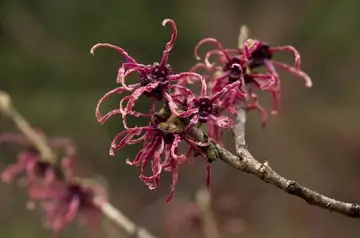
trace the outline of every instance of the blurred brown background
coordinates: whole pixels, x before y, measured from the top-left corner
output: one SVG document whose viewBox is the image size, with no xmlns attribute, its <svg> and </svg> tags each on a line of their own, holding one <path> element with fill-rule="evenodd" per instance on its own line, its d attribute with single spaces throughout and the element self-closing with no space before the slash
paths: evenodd
<svg viewBox="0 0 360 238">
<path fill-rule="evenodd" d="M 90 46 L 98 42 L 108 42 L 117 44 L 123 47 L 140 62 L 149 63 L 159 59 L 171 32 L 160 25 L 163 19 L 169 17 L 176 21 L 179 32 L 178 39 L 169 59 L 176 71 L 189 69 L 194 63 L 193 46 L 202 38 L 210 36 L 218 39 L 227 47 L 236 47 L 240 24 L 248 24 L 254 37 L 264 40 L 273 45 L 293 44 L 302 54 L 302 67 L 313 79 L 314 85 L 313 89 L 305 89 L 302 81 L 288 74 L 282 74 L 283 95 L 282 108 L 278 116 L 270 118 L 268 127 L 262 131 L 259 126 L 259 115 L 253 112 L 249 116 L 247 138 L 251 150 L 259 160 L 266 159 L 274 169 L 283 175 L 330 196 L 347 201 L 360 202 L 360 146 L 360 110 L 359 81 L 360 27 L 360 0 L 335 1 L 331 0 L 274 1 L 248 0 L 200 0 L 196 1 L 136 0 L 128 1 L 72 0 L 2 0 L 0 4 L 0 89 L 10 92 L 17 107 L 33 125 L 41 127 L 51 136 L 71 137 L 77 142 L 79 149 L 78 165 L 83 176 L 101 175 L 107 179 L 112 203 L 135 221 L 159 236 L 168 234 L 165 214 L 182 202 L 191 201 L 196 190 L 204 184 L 204 164 L 200 161 L 194 165 L 182 167 L 176 198 L 169 206 L 164 201 L 170 181 L 170 177 L 165 177 L 160 188 L 150 192 L 138 178 L 138 170 L 129 167 L 124 163 L 125 157 L 135 155 L 137 147 L 125 150 L 114 158 L 108 156 L 109 144 L 115 134 L 121 130 L 121 121 L 113 119 L 103 127 L 95 121 L 94 111 L 97 101 L 104 93 L 116 86 L 115 81 L 117 69 L 122 58 L 111 50 L 101 50 L 93 58 L 89 53 Z M 217 219 L 222 227 L 228 219 L 235 216 L 240 219 L 243 227 L 233 234 L 229 229 L 222 229 L 222 237 L 265 238 L 319 238 L 358 237 L 360 233 L 360 221 L 352 219 L 314 207 L 271 186 L 250 175 L 240 173 L 220 162 L 215 162 L 212 167 L 213 174 L 212 191 Z M 33 238 L 50 237 L 51 233 L 43 229 L 39 215 L 25 209 L 26 193 L 17 187 L 0 184 L 0 238 Z M 85 228 L 74 225 L 67 228 L 61 237 L 106 237 L 102 232 L 92 233 Z M 228 193 L 239 203 L 229 215 L 221 211 L 217 201 Z M 15 159 L 16 148 L 8 146 L 1 146 L 0 170 Z M 197 233 L 184 228 L 171 237 L 202 237 Z M 5 131 L 15 130 L 10 122 L 2 120 L 0 130 Z M 118 99 L 114 96 L 103 109 L 109 109 L 117 105 Z M 227 143 L 229 149 L 234 150 L 230 131 Z M 282 60 L 293 60 L 285 54 Z M 180 210 L 172 216 L 182 216 Z"/>
</svg>

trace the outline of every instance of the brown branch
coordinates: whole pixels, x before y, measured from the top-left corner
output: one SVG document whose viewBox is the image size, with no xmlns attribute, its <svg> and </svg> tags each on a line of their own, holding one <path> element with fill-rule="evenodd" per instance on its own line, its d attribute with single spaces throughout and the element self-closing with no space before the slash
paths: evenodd
<svg viewBox="0 0 360 238">
<path fill-rule="evenodd" d="M 41 159 L 48 162 L 54 163 L 57 159 L 55 154 L 47 143 L 46 139 L 41 136 L 37 133 L 33 129 L 29 124 L 15 108 L 11 102 L 11 98 L 6 92 L 0 91 L 0 112 L 9 119 L 12 120 L 20 132 L 40 151 Z M 152 234 L 145 229 L 137 225 L 130 220 L 110 203 L 104 201 L 100 198 L 95 197 L 93 202 L 101 211 L 103 215 L 111 221 L 117 226 L 125 230 L 130 236 L 138 238 L 156 238 Z"/>
<path fill-rule="evenodd" d="M 195 201 L 197 205 L 199 212 L 202 224 L 203 237 L 206 238 L 219 238 L 221 237 L 215 217 L 211 208 L 211 195 L 209 191 L 205 188 L 201 188 L 203 189 L 199 189 L 195 195 Z"/>
<path fill-rule="evenodd" d="M 290 194 L 298 197 L 304 200 L 311 205 L 313 205 L 332 211 L 351 217 L 358 218 L 360 217 L 360 207 L 358 204 L 339 201 L 321 194 L 302 185 L 295 181 L 290 180 L 283 177 L 274 171 L 267 162 L 262 163 L 256 160 L 246 148 L 239 152 L 239 156 L 236 156 L 227 150 L 218 146 L 218 150 L 220 157 L 220 159 L 239 170 L 255 175 L 262 180 L 275 186 Z M 234 131 L 235 135 L 238 132 Z"/>
</svg>

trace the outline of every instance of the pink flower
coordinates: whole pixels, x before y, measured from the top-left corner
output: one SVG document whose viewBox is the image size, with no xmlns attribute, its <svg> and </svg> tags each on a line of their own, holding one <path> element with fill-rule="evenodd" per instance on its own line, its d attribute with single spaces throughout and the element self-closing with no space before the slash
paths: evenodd
<svg viewBox="0 0 360 238">
<path fill-rule="evenodd" d="M 127 159 L 126 163 L 132 166 L 140 167 L 140 179 L 151 189 L 155 189 L 159 184 L 160 180 L 160 176 L 163 171 L 168 172 L 172 174 L 172 183 L 170 193 L 166 199 L 167 203 L 173 198 L 175 191 L 175 187 L 178 181 L 179 166 L 187 162 L 190 155 L 195 150 L 206 159 L 205 155 L 198 147 L 201 146 L 207 146 L 208 143 L 195 142 L 183 132 L 169 132 L 161 123 L 157 126 L 151 123 L 150 126 L 129 128 L 119 133 L 112 141 L 110 151 L 110 155 L 115 155 L 115 152 L 123 148 L 128 145 L 143 143 L 143 147 L 137 154 L 134 160 Z M 181 141 L 185 141 L 190 147 L 186 154 L 178 154 L 178 147 Z M 207 172 L 206 183 L 208 187 L 210 183 L 210 166 L 207 160 Z M 150 163 L 152 174 L 150 175 L 145 175 L 146 168 Z"/>
<path fill-rule="evenodd" d="M 305 86 L 309 88 L 312 87 L 312 80 L 307 74 L 300 70 L 300 55 L 296 49 L 292 46 L 283 46 L 271 47 L 266 43 L 262 42 L 258 40 L 249 39 L 245 41 L 243 48 L 242 60 L 247 62 L 248 67 L 252 70 L 262 66 L 266 68 L 270 74 L 275 76 L 275 80 L 273 86 L 269 89 L 265 89 L 265 91 L 270 91 L 272 95 L 274 102 L 272 112 L 272 114 L 277 114 L 279 105 L 280 97 L 280 79 L 275 67 L 277 67 L 283 70 L 291 73 L 297 76 L 302 78 L 305 82 Z M 279 52 L 281 51 L 287 51 L 293 53 L 295 57 L 295 62 L 293 66 L 276 61 L 272 60 L 274 52 Z M 249 77 L 249 82 L 253 82 L 256 87 L 261 87 L 261 83 L 260 85 L 259 82 L 255 81 L 253 77 Z"/>
<path fill-rule="evenodd" d="M 33 148 L 23 135 L 16 133 L 2 133 L 0 136 L 0 143 L 6 143 L 19 144 L 26 148 L 18 154 L 16 162 L 6 167 L 1 174 L 1 180 L 6 183 L 10 183 L 15 177 L 24 173 L 25 173 L 26 180 L 27 184 L 34 183 L 34 182 L 43 181 L 46 183 L 51 183 L 55 178 L 54 168 L 51 164 L 47 162 L 41 161 L 40 156 L 37 150 Z"/>
<path fill-rule="evenodd" d="M 219 103 L 221 99 L 225 94 L 229 93 L 234 89 L 238 87 L 240 83 L 239 81 L 233 83 L 228 85 L 218 92 L 210 96 L 207 96 L 207 87 L 204 81 L 202 84 L 202 88 L 200 98 L 191 93 L 191 91 L 187 91 L 182 94 L 185 96 L 185 110 L 180 112 L 176 109 L 179 107 L 175 104 L 169 103 L 169 106 L 172 113 L 182 118 L 191 118 L 190 122 L 186 127 L 189 128 L 195 125 L 199 122 L 202 123 L 206 123 L 210 121 L 219 127 L 224 128 L 229 128 L 232 123 L 231 119 L 225 116 L 218 116 Z"/>
<path fill-rule="evenodd" d="M 198 43 L 195 48 L 195 58 L 200 59 L 197 52 L 200 46 L 205 43 L 212 43 L 218 48 L 210 51 L 205 55 L 205 63 L 208 65 L 212 65 L 209 60 L 211 56 L 218 55 L 221 66 L 215 67 L 218 69 L 223 71 L 223 74 L 216 78 L 214 83 L 213 92 L 216 92 L 220 90 L 226 85 L 239 80 L 241 81 L 240 88 L 242 92 L 246 92 L 245 85 L 253 85 L 257 88 L 271 93 L 274 101 L 272 110 L 272 114 L 276 114 L 279 108 L 280 96 L 280 79 L 275 67 L 275 66 L 303 78 L 305 82 L 306 87 L 312 87 L 312 82 L 310 78 L 307 74 L 300 70 L 300 55 L 294 47 L 290 46 L 271 47 L 261 41 L 250 39 L 246 40 L 242 49 L 224 49 L 220 42 L 213 38 L 205 38 Z M 275 52 L 279 52 L 281 51 L 287 51 L 293 53 L 295 57 L 295 67 L 272 60 L 273 54 Z M 234 94 L 228 96 L 233 99 L 233 105 L 230 105 L 230 110 L 233 110 L 234 104 L 238 104 L 238 97 Z M 268 73 L 258 73 L 253 70 L 261 66 L 265 67 Z M 261 107 L 255 107 L 252 103 L 248 109 L 254 108 L 261 111 L 263 120 L 264 116 Z M 255 95 L 252 91 L 251 95 Z M 250 99 L 253 98 L 250 94 Z"/>
<path fill-rule="evenodd" d="M 106 43 L 101 43 L 94 45 L 91 49 L 92 55 L 96 49 L 100 47 L 108 47 L 114 49 L 124 56 L 126 63 L 123 63 L 118 72 L 117 81 L 122 86 L 110 91 L 103 96 L 99 101 L 96 108 L 96 117 L 99 122 L 103 123 L 114 114 L 121 114 L 124 119 L 126 115 L 139 116 L 145 116 L 147 115 L 132 110 L 136 102 L 141 95 L 145 95 L 153 99 L 160 100 L 164 98 L 172 98 L 169 94 L 170 90 L 173 88 L 172 83 L 189 77 L 201 79 L 201 76 L 192 72 L 185 72 L 177 74 L 173 74 L 171 66 L 167 62 L 169 54 L 172 49 L 177 37 L 177 30 L 175 22 L 170 19 L 166 19 L 161 23 L 164 26 L 169 23 L 172 28 L 172 34 L 170 40 L 166 45 L 160 63 L 156 62 L 151 65 L 140 64 L 123 49 L 114 45 Z M 103 116 L 100 112 L 100 107 L 104 100 L 114 94 L 121 94 L 129 91 L 131 95 L 123 98 L 118 109 L 115 109 Z M 135 84 L 129 85 L 126 84 L 125 79 L 130 73 L 138 73 L 140 77 L 139 82 Z M 125 107 L 122 106 L 124 102 L 128 102 Z M 155 101 L 152 102 L 152 103 L 154 108 Z"/>
<path fill-rule="evenodd" d="M 28 191 L 29 195 L 32 200 L 40 202 L 42 211 L 44 215 L 46 227 L 57 233 L 63 229 L 66 225 L 74 220 L 79 213 L 86 215 L 82 217 L 95 226 L 98 222 L 100 211 L 94 201 L 95 196 L 102 196 L 104 202 L 106 199 L 106 195 L 99 189 L 89 186 L 87 186 L 79 182 L 71 181 L 63 182 L 58 180 L 53 183 L 45 185 L 34 185 L 29 187 Z"/>
</svg>

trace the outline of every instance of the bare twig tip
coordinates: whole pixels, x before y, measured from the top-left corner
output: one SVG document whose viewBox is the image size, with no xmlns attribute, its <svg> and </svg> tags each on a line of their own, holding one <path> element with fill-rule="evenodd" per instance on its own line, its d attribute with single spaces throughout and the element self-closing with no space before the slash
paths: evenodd
<svg viewBox="0 0 360 238">
<path fill-rule="evenodd" d="M 243 45 L 249 36 L 250 35 L 250 31 L 248 27 L 245 24 L 240 27 L 240 28 L 238 40 L 238 48 L 242 48 Z"/>
<path fill-rule="evenodd" d="M 9 94 L 3 91 L 0 91 L 0 106 L 2 109 L 6 109 L 10 107 L 9 106 L 11 105 L 11 98 Z"/>
</svg>

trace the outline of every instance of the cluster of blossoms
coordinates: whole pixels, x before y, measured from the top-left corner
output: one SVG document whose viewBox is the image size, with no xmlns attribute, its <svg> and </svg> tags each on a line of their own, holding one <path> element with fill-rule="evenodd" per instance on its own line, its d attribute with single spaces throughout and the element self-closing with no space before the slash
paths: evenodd
<svg viewBox="0 0 360 238">
<path fill-rule="evenodd" d="M 198 43 L 195 48 L 195 58 L 199 61 L 198 48 L 205 43 L 212 43 L 217 48 L 207 52 L 203 62 L 198 62 L 187 72 L 174 73 L 167 61 L 177 37 L 177 30 L 175 22 L 170 19 L 165 19 L 161 25 L 171 25 L 172 31 L 170 39 L 166 44 L 161 60 L 152 64 L 147 65 L 139 63 L 122 48 L 108 43 L 100 43 L 93 46 L 90 51 L 93 55 L 95 50 L 101 47 L 106 47 L 114 49 L 124 57 L 125 61 L 119 68 L 116 81 L 120 86 L 105 94 L 99 101 L 96 108 L 96 119 L 103 124 L 112 116 L 120 115 L 125 129 L 115 136 L 111 144 L 110 155 L 128 145 L 143 143 L 143 147 L 137 154 L 134 160 L 126 159 L 127 164 L 140 168 L 140 179 L 151 189 L 155 189 L 159 185 L 161 171 L 171 172 L 173 180 L 170 193 L 166 200 L 170 201 L 174 194 L 175 186 L 178 180 L 178 166 L 187 162 L 190 156 L 202 156 L 207 163 L 207 174 L 206 185 L 210 184 L 210 175 L 209 158 L 205 152 L 207 147 L 214 141 L 220 143 L 223 130 L 232 126 L 232 120 L 223 114 L 227 112 L 235 113 L 237 105 L 242 103 L 246 109 L 256 109 L 261 112 L 263 124 L 265 125 L 267 116 L 266 112 L 259 104 L 257 95 L 253 92 L 255 88 L 272 93 L 274 100 L 273 114 L 277 112 L 280 96 L 280 79 L 275 67 L 282 69 L 303 78 L 307 87 L 311 87 L 311 80 L 305 73 L 300 70 L 300 55 L 292 46 L 272 47 L 261 41 L 250 39 L 246 40 L 240 48 L 234 49 L 225 49 L 215 38 L 205 38 Z M 123 94 L 118 107 L 104 115 L 100 112 L 100 107 L 105 100 L 115 94 Z M 294 67 L 272 60 L 274 52 L 289 51 L 295 55 Z M 209 140 L 201 141 L 192 135 L 192 130 L 202 124 L 207 124 Z M 134 110 L 135 104 L 142 95 L 150 99 L 151 105 L 149 112 L 141 112 Z M 147 117 L 150 124 L 140 127 L 128 127 L 127 116 L 142 117 Z M 140 76 L 138 82 L 133 84 L 127 84 L 126 79 L 131 73 L 136 73 Z M 199 96 L 186 86 L 195 83 L 201 84 L 201 90 Z M 189 146 L 186 153 L 179 153 L 178 148 L 182 141 Z M 203 76 L 195 72 L 202 67 L 208 72 Z M 218 64 L 209 62 L 211 56 L 218 56 Z M 151 175 L 145 175 L 148 164 L 152 171 Z M 265 73 L 256 72 L 256 68 L 265 68 Z M 161 111 L 155 111 L 158 105 L 162 106 Z"/>
<path fill-rule="evenodd" d="M 39 204 L 41 210 L 44 215 L 45 226 L 51 230 L 57 235 L 59 231 L 63 229 L 65 225 L 74 220 L 78 214 L 89 223 L 96 226 L 100 213 L 97 204 L 93 203 L 95 196 L 99 196 L 101 201 L 106 202 L 106 193 L 101 187 L 81 181 L 75 177 L 73 162 L 76 155 L 76 149 L 72 141 L 66 138 L 54 138 L 47 140 L 52 149 L 64 149 L 64 155 L 59 166 L 55 163 L 43 161 L 39 152 L 31 145 L 23 135 L 12 133 L 2 133 L 0 136 L 0 143 L 13 143 L 21 145 L 23 149 L 17 156 L 17 161 L 5 168 L 1 175 L 1 180 L 5 183 L 9 183 L 19 176 L 24 185 L 27 189 L 29 200 L 27 207 L 31 209 L 35 208 L 35 204 Z M 43 132 L 37 132 L 43 136 Z"/>
</svg>

